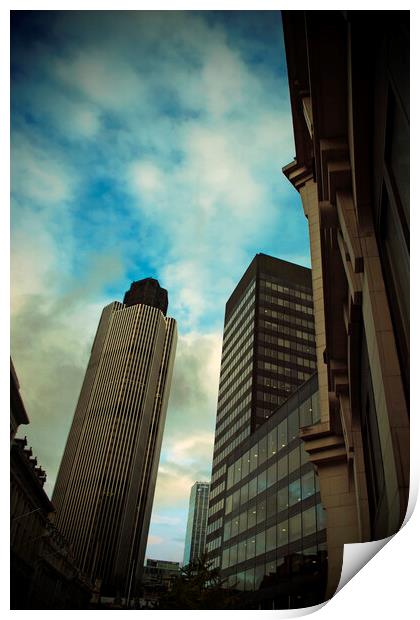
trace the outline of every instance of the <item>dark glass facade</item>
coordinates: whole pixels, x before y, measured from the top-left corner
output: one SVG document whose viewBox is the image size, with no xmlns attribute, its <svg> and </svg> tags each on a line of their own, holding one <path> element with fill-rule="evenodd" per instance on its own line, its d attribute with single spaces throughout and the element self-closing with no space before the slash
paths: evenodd
<svg viewBox="0 0 420 620">
<path fill-rule="evenodd" d="M 317 387 L 317 376 L 313 375 L 299 390 L 274 412 L 268 421 L 257 429 L 228 459 L 225 508 L 222 523 L 223 531 L 221 545 L 222 554 L 221 569 L 229 587 L 245 591 L 259 591 L 260 595 L 253 598 L 254 602 L 279 599 L 290 594 L 289 589 L 296 589 L 294 605 L 313 604 L 322 600 L 325 575 L 326 557 L 325 513 L 320 501 L 318 478 L 299 437 L 299 428 L 319 422 L 319 401 Z M 304 573 L 309 578 L 304 593 L 296 588 Z"/>
<path fill-rule="evenodd" d="M 277 570 L 277 555 L 286 563 L 290 554 L 302 551 L 301 537 L 309 536 L 307 549 L 316 554 L 323 541 L 314 532 L 322 530 L 320 516 L 317 522 L 317 492 L 313 468 L 305 459 L 298 436 L 299 410 L 288 418 L 290 396 L 315 373 L 316 365 L 310 270 L 260 253 L 251 263 L 226 305 L 226 309 L 207 534 L 207 551 L 214 566 L 220 567 L 230 586 L 245 590 L 259 589 L 264 578 Z M 302 413 L 302 423 L 306 425 L 313 422 L 313 411 Z M 304 502 L 301 495 L 301 484 L 307 494 Z M 303 518 L 302 505 L 307 511 Z M 278 410 L 283 403 L 286 409 Z"/>
</svg>

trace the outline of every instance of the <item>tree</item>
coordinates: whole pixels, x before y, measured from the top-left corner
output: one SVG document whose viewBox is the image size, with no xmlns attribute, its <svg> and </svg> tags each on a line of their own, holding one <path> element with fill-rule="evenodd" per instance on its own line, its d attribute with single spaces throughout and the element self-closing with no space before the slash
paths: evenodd
<svg viewBox="0 0 420 620">
<path fill-rule="evenodd" d="M 225 587 L 225 581 L 221 578 L 219 568 L 212 568 L 212 563 L 205 554 L 197 560 L 181 568 L 181 572 L 180 576 L 175 578 L 171 590 L 166 593 L 160 600 L 158 609 L 232 609 L 236 608 L 238 601 L 238 595 Z"/>
</svg>

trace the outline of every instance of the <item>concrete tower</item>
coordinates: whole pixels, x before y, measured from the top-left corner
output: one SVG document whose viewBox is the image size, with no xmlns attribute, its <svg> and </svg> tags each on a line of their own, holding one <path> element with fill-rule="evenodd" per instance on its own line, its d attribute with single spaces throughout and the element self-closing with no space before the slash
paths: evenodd
<svg viewBox="0 0 420 620">
<path fill-rule="evenodd" d="M 114 302 L 104 308 L 93 344 L 90 358 L 60 468 L 53 495 L 53 502 L 57 510 L 56 525 L 71 543 L 82 570 L 101 585 L 101 595 L 128 598 L 135 596 L 141 576 L 152 506 L 176 346 L 176 321 L 166 317 L 167 293 L 154 279 L 147 279 L 133 284 L 124 297 L 125 303 Z"/>
</svg>

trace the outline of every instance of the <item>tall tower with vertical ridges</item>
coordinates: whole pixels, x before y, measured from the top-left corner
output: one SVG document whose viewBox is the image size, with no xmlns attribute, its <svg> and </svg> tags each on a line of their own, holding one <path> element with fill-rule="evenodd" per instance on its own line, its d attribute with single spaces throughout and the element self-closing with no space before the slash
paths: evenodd
<svg viewBox="0 0 420 620">
<path fill-rule="evenodd" d="M 175 319 L 166 317 L 167 293 L 156 280 L 149 278 L 133 283 L 124 298 L 124 303 L 114 302 L 104 308 L 93 344 L 90 357 L 53 494 L 53 502 L 57 510 L 56 525 L 71 543 L 81 569 L 100 585 L 102 595 L 129 599 L 136 595 L 141 578 L 175 354 L 177 335 Z"/>
</svg>

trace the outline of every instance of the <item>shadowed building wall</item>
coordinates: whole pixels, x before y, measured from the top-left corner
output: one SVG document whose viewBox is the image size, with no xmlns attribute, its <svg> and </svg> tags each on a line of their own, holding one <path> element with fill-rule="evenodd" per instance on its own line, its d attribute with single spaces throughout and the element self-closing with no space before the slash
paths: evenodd
<svg viewBox="0 0 420 620">
<path fill-rule="evenodd" d="M 57 510 L 57 526 L 72 543 L 77 558 L 84 571 L 101 584 L 101 594 L 126 598 L 136 596 L 142 570 L 149 525 L 176 346 L 176 324 L 173 319 L 165 317 L 162 309 L 153 306 L 156 299 L 166 298 L 154 285 L 152 297 L 148 289 L 143 303 L 141 294 L 134 299 L 127 293 L 125 299 L 130 301 L 128 306 L 116 301 L 104 308 L 93 344 L 90 358 L 53 494 L 53 501 Z M 135 282 L 130 290 L 136 289 Z"/>
<path fill-rule="evenodd" d="M 326 509 L 329 577 L 328 594 L 332 596 L 339 582 L 344 544 L 380 539 L 395 533 L 403 521 L 407 505 L 409 480 L 409 246 L 409 11 L 285 11 L 283 20 L 296 152 L 296 159 L 282 170 L 299 193 L 309 226 L 311 253 L 321 421 L 302 432 L 305 448 L 318 468 L 322 501 Z"/>
</svg>

